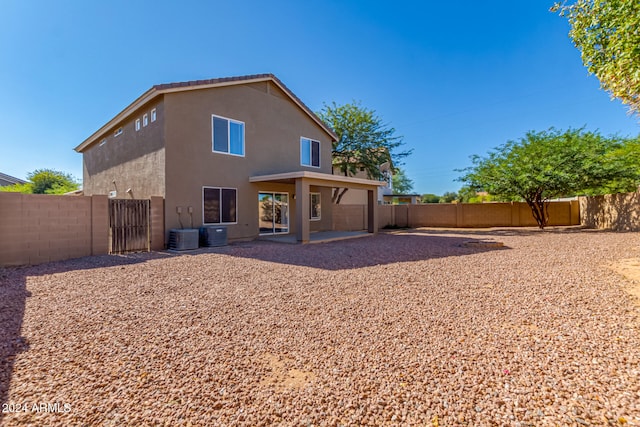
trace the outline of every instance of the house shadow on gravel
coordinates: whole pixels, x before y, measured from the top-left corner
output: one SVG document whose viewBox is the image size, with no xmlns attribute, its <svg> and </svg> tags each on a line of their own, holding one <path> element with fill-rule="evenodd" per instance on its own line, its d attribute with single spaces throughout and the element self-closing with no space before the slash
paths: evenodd
<svg viewBox="0 0 640 427">
<path fill-rule="evenodd" d="M 54 262 L 34 266 L 12 267 L 0 267 L 0 407 L 6 403 L 26 403 L 24 402 L 8 402 L 8 394 L 16 357 L 21 353 L 29 350 L 29 343 L 27 338 L 22 336 L 22 328 L 27 300 L 31 295 L 27 288 L 28 278 L 71 271 L 120 266 L 140 263 L 152 259 L 165 257 L 159 253 L 143 253 L 120 256 L 110 255 L 87 257 L 70 260 Z M 0 426 L 5 414 L 0 410 Z M 33 396 L 36 401 L 37 396 Z"/>
<path fill-rule="evenodd" d="M 417 232 L 413 230 L 399 233 L 381 233 L 376 236 L 307 245 L 296 245 L 256 241 L 233 245 L 224 251 L 226 255 L 284 264 L 331 270 L 353 269 L 404 262 L 418 261 L 455 256 L 462 256 L 491 251 L 508 250 L 506 246 L 497 247 L 495 240 L 465 236 L 448 236 Z"/>
</svg>

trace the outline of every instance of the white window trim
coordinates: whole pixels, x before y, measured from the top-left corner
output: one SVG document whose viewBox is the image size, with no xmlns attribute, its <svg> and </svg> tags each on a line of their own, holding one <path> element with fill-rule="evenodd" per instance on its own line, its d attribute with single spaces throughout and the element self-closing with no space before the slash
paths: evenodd
<svg viewBox="0 0 640 427">
<path fill-rule="evenodd" d="M 157 113 L 156 108 L 153 108 L 151 111 L 151 121 L 152 123 L 156 121 L 157 117 Z"/>
<path fill-rule="evenodd" d="M 121 127 L 117 129 L 116 129 L 114 133 L 114 137 L 116 137 L 122 135 L 123 131 L 122 127 Z"/>
<path fill-rule="evenodd" d="M 228 187 L 203 186 L 201 196 L 202 194 L 202 219 L 203 225 L 231 225 L 238 224 L 238 188 Z M 222 194 L 221 190 L 235 190 L 236 194 L 235 200 L 236 212 L 236 222 L 229 222 L 209 223 L 205 222 L 204 205 L 204 193 L 205 189 L 216 189 L 220 190 L 220 203 L 222 206 Z M 220 212 L 220 217 L 222 220 L 222 212 Z"/>
<path fill-rule="evenodd" d="M 321 220 L 321 200 L 322 200 L 320 192 L 311 192 L 309 193 L 310 201 L 309 199 L 310 205 L 310 213 L 309 211 L 310 217 L 308 218 L 312 221 L 317 221 Z M 314 217 L 313 218 L 311 209 L 312 203 L 312 197 L 313 195 L 317 195 L 319 197 L 320 201 L 319 205 L 320 205 L 320 214 L 318 217 Z"/>
<path fill-rule="evenodd" d="M 148 115 L 146 112 L 143 116 L 143 127 L 146 127 L 149 123 Z"/>
<path fill-rule="evenodd" d="M 238 157 L 245 157 L 246 148 L 245 139 L 245 129 L 246 125 L 245 122 L 241 121 L 218 115 L 212 114 L 211 120 L 212 150 L 213 153 L 223 154 Z M 237 154 L 229 152 L 219 151 L 215 150 L 214 131 L 214 127 L 213 122 L 214 118 L 217 118 L 226 120 L 230 123 L 233 122 L 242 125 L 242 154 Z M 230 147 L 230 127 L 228 124 L 227 129 L 227 140 Z"/>
<path fill-rule="evenodd" d="M 321 168 L 321 142 L 312 138 L 302 136 L 301 138 L 300 136 L 300 162 L 301 166 L 319 169 Z M 318 166 L 315 166 L 311 164 L 304 164 L 303 161 L 302 155 L 303 151 L 302 148 L 303 140 L 307 139 L 311 142 L 318 142 L 319 147 L 318 160 Z M 312 161 L 312 152 L 311 143 L 310 146 L 310 154 L 309 163 L 313 162 Z"/>
<path fill-rule="evenodd" d="M 140 120 L 139 118 L 135 120 L 135 130 L 138 131 L 139 131 L 141 127 L 140 124 Z"/>
</svg>

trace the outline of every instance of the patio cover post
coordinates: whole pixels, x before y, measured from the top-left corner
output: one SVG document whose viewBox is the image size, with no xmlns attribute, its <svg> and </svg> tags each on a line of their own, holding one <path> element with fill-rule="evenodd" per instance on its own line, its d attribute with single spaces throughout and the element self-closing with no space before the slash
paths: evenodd
<svg viewBox="0 0 640 427">
<path fill-rule="evenodd" d="M 295 192 L 296 214 L 296 236 L 298 242 L 307 243 L 310 241 L 310 186 L 308 181 L 303 178 L 297 178 L 295 181 L 296 194 Z"/>
<path fill-rule="evenodd" d="M 377 199 L 377 190 L 367 190 L 368 208 L 367 207 L 368 219 L 368 232 L 370 233 L 377 234 L 378 230 Z"/>
</svg>

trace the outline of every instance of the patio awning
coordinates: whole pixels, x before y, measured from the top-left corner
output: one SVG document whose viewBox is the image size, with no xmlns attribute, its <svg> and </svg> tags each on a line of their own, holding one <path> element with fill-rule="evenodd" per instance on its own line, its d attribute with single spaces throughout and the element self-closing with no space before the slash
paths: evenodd
<svg viewBox="0 0 640 427">
<path fill-rule="evenodd" d="M 295 198 L 296 210 L 296 237 L 299 242 L 306 243 L 310 242 L 310 220 L 309 215 L 304 215 L 310 211 L 310 186 L 336 187 L 367 190 L 368 233 L 377 233 L 377 187 L 384 186 L 385 182 L 358 178 L 347 177 L 323 173 L 304 171 L 289 172 L 267 175 L 253 176 L 248 179 L 251 183 L 272 182 L 295 184 L 297 197 Z"/>
<path fill-rule="evenodd" d="M 254 176 L 249 178 L 249 182 L 277 182 L 293 184 L 298 179 L 305 179 L 305 181 L 309 181 L 310 185 L 314 185 L 334 187 L 345 187 L 357 189 L 371 189 L 374 187 L 385 186 L 386 182 L 359 178 L 348 177 L 337 175 L 306 171 L 296 171 L 290 172 L 266 175 Z"/>
</svg>

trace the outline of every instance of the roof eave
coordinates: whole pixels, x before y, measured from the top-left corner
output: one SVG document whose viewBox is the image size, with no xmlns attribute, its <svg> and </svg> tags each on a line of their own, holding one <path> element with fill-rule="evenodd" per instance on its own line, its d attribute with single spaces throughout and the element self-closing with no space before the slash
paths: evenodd
<svg viewBox="0 0 640 427">
<path fill-rule="evenodd" d="M 161 92 L 152 87 L 129 105 L 79 145 L 73 149 L 80 153 L 98 140 L 103 134 L 117 123 L 125 119 L 142 105 L 150 101 L 160 94 Z"/>
<path fill-rule="evenodd" d="M 311 110 L 291 91 L 274 75 L 271 74 L 243 80 L 231 80 L 205 84 L 183 85 L 175 84 L 177 86 L 157 88 L 164 85 L 158 85 L 154 86 L 134 101 L 74 149 L 75 151 L 80 153 L 98 140 L 103 134 L 117 123 L 125 119 L 141 106 L 145 104 L 161 94 L 194 90 L 198 90 L 243 84 L 247 84 L 265 81 L 272 81 L 300 108 L 324 131 L 331 137 L 332 142 L 338 140 L 337 135 Z"/>
</svg>

